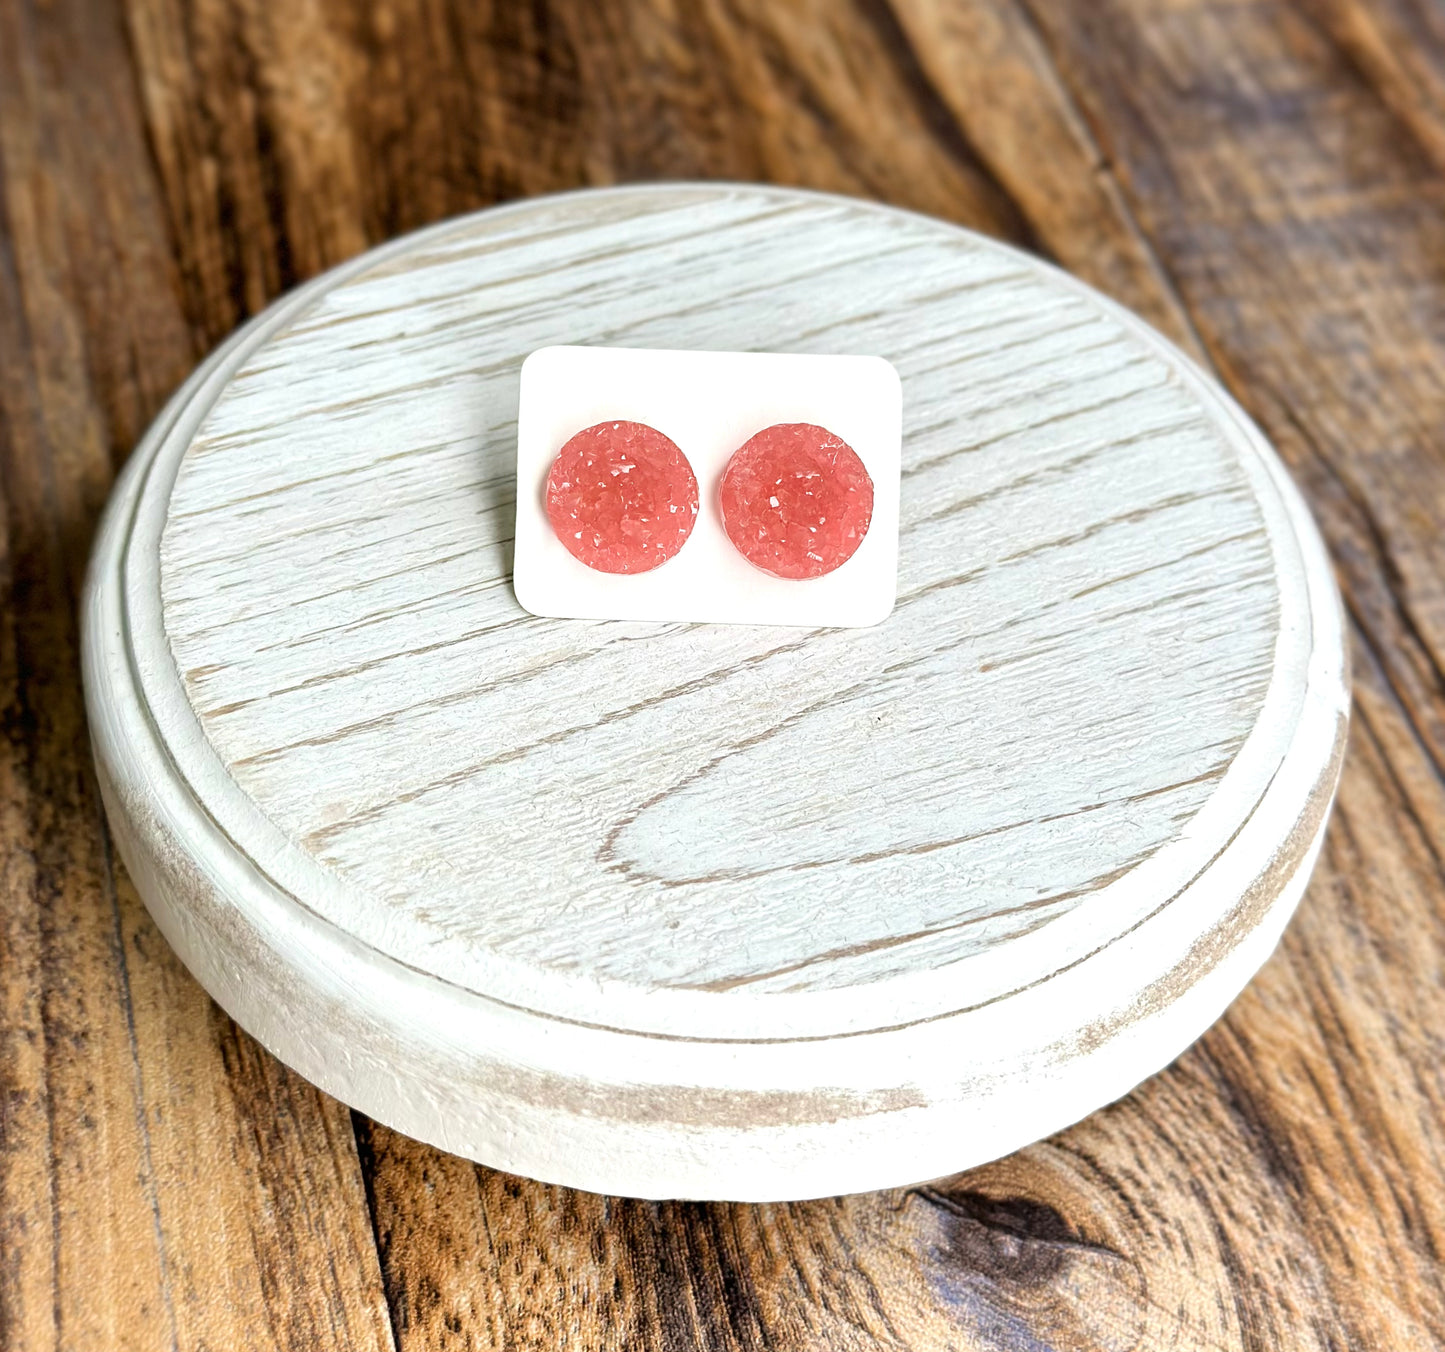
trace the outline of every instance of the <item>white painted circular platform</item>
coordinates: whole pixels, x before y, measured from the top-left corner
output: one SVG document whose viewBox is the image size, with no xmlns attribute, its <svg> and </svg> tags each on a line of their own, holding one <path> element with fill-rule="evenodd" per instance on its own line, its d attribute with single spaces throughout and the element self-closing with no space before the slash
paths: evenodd
<svg viewBox="0 0 1445 1352">
<path fill-rule="evenodd" d="M 403 1131 L 504 1169 L 594 1190 L 657 1197 L 788 1199 L 912 1182 L 988 1160 L 1075 1121 L 1165 1065 L 1209 1025 L 1268 956 L 1306 881 L 1336 780 L 1348 706 L 1338 601 L 1318 535 L 1274 454 L 1229 399 L 1141 321 L 1036 260 L 948 225 L 860 202 L 760 187 L 685 185 L 576 193 L 479 213 L 394 242 L 289 295 L 219 349 L 176 397 L 127 466 L 96 547 L 85 612 L 87 695 L 105 799 L 125 861 L 168 940 L 216 999 L 278 1056 L 331 1093 Z M 521 611 L 509 587 L 518 368 L 534 348 L 570 344 L 881 354 L 904 382 L 899 603 L 878 628 L 843 630 L 544 620 Z"/>
</svg>

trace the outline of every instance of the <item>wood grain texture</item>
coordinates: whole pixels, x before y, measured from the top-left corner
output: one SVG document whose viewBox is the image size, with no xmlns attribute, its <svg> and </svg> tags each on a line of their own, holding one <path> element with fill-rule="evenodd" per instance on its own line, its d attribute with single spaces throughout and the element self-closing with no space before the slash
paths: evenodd
<svg viewBox="0 0 1445 1352">
<path fill-rule="evenodd" d="M 99 5 L 56 12 L 10 7 L 0 14 L 0 479 L 4 499 L 3 762 L 4 861 L 3 1026 L 0 1060 L 0 1342 L 9 1348 L 310 1347 L 334 1339 L 366 1349 L 392 1345 L 346 1111 L 256 1051 L 186 977 L 112 860 L 85 745 L 74 615 L 88 541 L 117 450 L 136 436 L 193 359 L 116 14 Z"/>
<path fill-rule="evenodd" d="M 78 816 L 53 792 L 85 776 L 68 609 L 107 472 L 99 455 L 85 481 L 72 456 L 83 441 L 38 431 L 82 412 L 109 459 L 118 461 L 192 357 L 187 330 L 208 345 L 281 285 L 399 230 L 511 195 L 621 179 L 696 174 L 776 179 L 875 194 L 1046 248 L 1172 333 L 1179 314 L 1293 465 L 1330 540 L 1354 623 L 1357 702 L 1351 752 L 1325 857 L 1281 952 L 1206 1041 L 1132 1098 L 1061 1137 L 915 1201 L 895 1194 L 782 1208 L 621 1208 L 490 1175 L 363 1123 L 364 1160 L 398 1341 L 405 1347 L 512 1347 L 1431 1348 L 1443 1341 L 1440 1199 L 1445 707 L 1441 662 L 1439 331 L 1440 61 L 1425 0 L 1230 4 L 833 5 L 825 27 L 789 21 L 796 6 L 551 3 L 531 6 L 316 2 L 274 18 L 221 0 L 103 4 L 0 5 L 5 197 L 0 238 L 7 530 L 5 1112 L 4 1345 L 54 1346 L 54 1310 L 116 1310 L 134 1287 L 100 1263 L 103 1232 L 72 1217 L 58 1244 L 70 1276 L 54 1287 L 47 1117 L 76 1118 L 78 1082 L 45 1079 L 44 1007 L 60 1008 L 68 972 L 39 942 L 84 892 L 33 862 L 97 848 L 95 800 Z M 986 100 L 976 50 L 945 48 L 948 30 L 1034 35 Z M 111 1315 L 71 1317 L 68 1347 L 156 1346 L 156 1324 Z M 227 1346 L 263 1342 L 267 1322 L 203 1289 L 197 1296 Z M 837 69 L 889 92 L 843 136 L 833 129 Z M 267 1214 L 259 1183 L 220 1152 L 207 1178 L 218 1194 Z M 1147 261 L 1095 275 L 1093 240 L 1134 237 Z M 178 1024 L 208 1045 L 195 987 L 172 966 Z M 217 1229 L 170 1234 L 182 1260 L 215 1246 Z M 96 972 L 89 1042 L 117 1015 Z M 167 1115 L 170 1090 L 157 1072 L 140 1092 L 150 1116 Z M 298 246 L 306 219 L 336 221 L 324 250 Z M 296 50 L 254 36 L 285 21 L 308 36 Z M 349 162 L 356 178 L 312 182 L 313 165 Z M 180 1152 L 206 1114 L 173 1113 Z M 73 1190 L 89 1220 L 117 1202 Z M 1042 110 L 1079 139 L 1077 156 L 1048 130 Z M 297 1264 L 291 1278 L 305 1290 L 327 1266 Z M 486 1228 L 505 1264 L 477 1261 Z M 68 547 L 49 554 L 35 542 L 42 525 Z M 34 711 L 72 719 L 41 735 Z M 339 1273 L 353 1291 L 371 1291 L 366 1273 Z M 63 286 L 39 266 L 60 254 Z M 136 271 L 137 246 L 162 265 Z"/>
<path fill-rule="evenodd" d="M 140 509 L 164 510 L 158 580 L 165 638 L 206 741 L 236 787 L 337 884 L 314 902 L 339 923 L 420 969 L 558 1016 L 633 1027 L 613 984 L 643 991 L 659 1031 L 741 1037 L 865 1028 L 949 1009 L 962 982 L 975 1001 L 992 997 L 1000 968 L 1025 985 L 1106 940 L 1092 921 L 1072 948 L 1015 971 L 998 950 L 1085 904 L 1188 829 L 1191 853 L 1177 880 L 1099 898 L 1119 931 L 1220 853 L 1275 772 L 1292 733 L 1303 637 L 1278 611 L 1298 605 L 1300 554 L 1254 451 L 1174 368 L 1090 299 L 947 230 L 837 202 L 735 190 L 576 199 L 456 230 L 330 290 L 244 361 L 181 450 L 168 500 L 161 463 Z M 896 364 L 908 398 L 899 596 L 889 623 L 863 633 L 538 623 L 519 610 L 509 585 L 517 367 L 529 349 L 603 337 L 640 346 L 878 352 Z M 849 1013 L 795 1029 L 781 1012 L 786 993 L 846 989 Z M 667 989 L 714 993 L 715 1021 L 662 998 Z M 921 969 L 948 969 L 942 1004 L 919 1007 Z M 1211 826 L 1199 815 L 1216 791 L 1239 802 Z M 585 989 L 567 997 L 531 982 L 561 973 Z M 753 992 L 770 997 L 755 1026 L 740 1005 Z M 523 970 L 505 976 L 486 964 L 492 952 Z M 1278 728 L 1259 722 L 1271 691 Z M 132 544 L 134 586 L 148 562 Z"/>
</svg>

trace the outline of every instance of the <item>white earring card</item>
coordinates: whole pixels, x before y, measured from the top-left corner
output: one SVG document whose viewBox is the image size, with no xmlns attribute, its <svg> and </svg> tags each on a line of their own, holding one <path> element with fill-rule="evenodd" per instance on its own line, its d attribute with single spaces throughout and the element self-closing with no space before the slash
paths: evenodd
<svg viewBox="0 0 1445 1352">
<path fill-rule="evenodd" d="M 533 352 L 522 365 L 518 425 L 514 587 L 519 604 L 536 615 L 564 618 L 711 622 L 819 627 L 867 627 L 881 622 L 892 609 L 896 590 L 902 393 L 893 365 L 879 357 L 552 346 Z M 857 453 L 873 483 L 873 509 L 867 530 L 851 558 L 823 576 L 801 579 L 778 578 L 748 562 L 728 538 L 720 511 L 719 486 L 733 454 L 758 432 L 780 424 L 810 424 L 826 429 Z M 625 574 L 598 571 L 572 556 L 549 520 L 545 502 L 549 472 L 557 455 L 575 434 L 610 420 L 642 423 L 661 432 L 684 453 L 697 479 L 699 502 L 694 530 L 675 556 L 646 572 Z"/>
</svg>

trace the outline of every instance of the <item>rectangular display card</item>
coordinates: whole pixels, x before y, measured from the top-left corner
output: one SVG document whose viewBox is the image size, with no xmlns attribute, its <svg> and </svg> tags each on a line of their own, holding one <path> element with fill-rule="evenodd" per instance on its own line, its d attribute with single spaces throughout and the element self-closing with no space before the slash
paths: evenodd
<svg viewBox="0 0 1445 1352">
<path fill-rule="evenodd" d="M 880 357 L 598 348 L 560 345 L 534 351 L 522 366 L 518 428 L 518 480 L 514 585 L 519 604 L 537 615 L 565 618 L 715 622 L 801 626 L 863 627 L 883 621 L 893 606 L 896 588 L 901 436 L 901 384 L 892 365 Z M 675 445 L 696 478 L 696 512 L 690 534 L 676 525 L 681 498 L 675 493 L 660 518 L 594 528 L 587 513 L 612 510 L 605 484 L 588 495 L 587 473 L 635 473 L 636 457 L 607 465 L 609 428 L 628 423 L 645 425 L 628 446 L 663 446 L 648 428 Z M 588 429 L 599 429 L 576 444 L 552 485 L 556 527 L 548 516 L 549 474 L 568 442 Z M 760 433 L 750 463 L 738 465 L 725 496 L 722 483 L 735 454 Z M 806 470 L 810 445 L 822 444 L 821 473 Z M 609 567 L 632 566 L 639 571 L 604 571 L 577 558 L 578 551 Z M 871 514 L 863 512 L 871 479 Z M 819 577 L 783 574 L 825 570 Z M 733 535 L 724 527 L 724 498 Z M 627 562 L 630 547 L 642 562 Z"/>
</svg>

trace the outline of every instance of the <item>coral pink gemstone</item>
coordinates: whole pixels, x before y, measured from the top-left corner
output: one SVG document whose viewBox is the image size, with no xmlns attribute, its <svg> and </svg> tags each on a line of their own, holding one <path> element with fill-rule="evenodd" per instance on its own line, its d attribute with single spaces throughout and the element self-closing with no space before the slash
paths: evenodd
<svg viewBox="0 0 1445 1352">
<path fill-rule="evenodd" d="M 549 471 L 545 492 L 546 511 L 554 532 L 571 554 L 588 567 L 612 574 L 637 574 L 656 568 L 680 551 L 693 529 L 699 506 L 698 483 L 689 462 L 675 443 L 649 425 L 627 421 L 608 421 L 577 432 L 562 448 Z"/>
<path fill-rule="evenodd" d="M 761 570 L 785 579 L 809 579 L 823 576 L 845 563 L 859 547 L 870 525 L 874 499 L 873 484 L 860 458 L 846 443 L 823 427 L 803 423 L 774 425 L 757 433 L 734 454 L 724 473 L 720 488 L 721 515 L 728 538 L 745 558 Z"/>
</svg>

